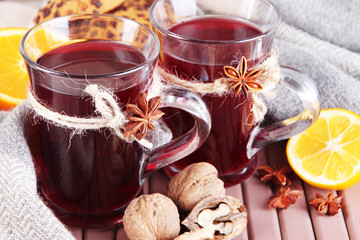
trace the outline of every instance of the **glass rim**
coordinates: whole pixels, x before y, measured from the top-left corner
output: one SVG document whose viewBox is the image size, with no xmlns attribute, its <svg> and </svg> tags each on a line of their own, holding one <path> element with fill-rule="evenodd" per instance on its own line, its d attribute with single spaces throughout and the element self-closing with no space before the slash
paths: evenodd
<svg viewBox="0 0 360 240">
<path fill-rule="evenodd" d="M 143 24 L 135 21 L 131 19 L 124 17 L 117 16 L 109 14 L 91 13 L 83 13 L 78 14 L 74 14 L 58 17 L 53 18 L 40 23 L 34 26 L 28 30 L 22 38 L 20 42 L 20 51 L 22 56 L 27 64 L 34 68 L 50 74 L 75 78 L 84 78 L 85 75 L 87 79 L 95 78 L 116 77 L 127 75 L 138 71 L 144 68 L 149 65 L 157 59 L 159 55 L 160 51 L 160 42 L 158 38 L 154 32 L 150 28 Z M 152 37 L 155 41 L 155 46 L 154 53 L 149 57 L 145 59 L 145 61 L 138 65 L 121 72 L 118 72 L 106 74 L 89 75 L 83 74 L 71 74 L 58 71 L 45 67 L 37 63 L 30 58 L 27 53 L 25 49 L 25 42 L 28 36 L 39 28 L 43 25 L 50 22 L 55 21 L 60 21 L 63 19 L 70 19 L 76 17 L 82 17 L 80 16 L 89 17 L 93 16 L 98 17 L 112 18 L 116 20 L 120 20 L 123 22 L 130 22 L 134 23 L 140 27 L 145 29 Z M 114 41 L 122 42 L 118 40 L 114 40 Z M 105 41 L 111 41 L 110 39 Z"/>
<path fill-rule="evenodd" d="M 154 11 L 156 4 L 164 0 L 156 0 L 151 6 L 149 12 L 149 18 L 152 25 L 163 34 L 169 36 L 170 36 L 179 40 L 196 43 L 205 44 L 234 44 L 239 43 L 250 42 L 255 40 L 260 39 L 268 35 L 273 32 L 277 29 L 281 22 L 281 16 L 279 11 L 275 5 L 271 2 L 267 0 L 257 0 L 267 4 L 273 8 L 276 14 L 277 18 L 277 20 L 275 24 L 268 30 L 259 35 L 252 37 L 244 39 L 238 40 L 209 40 L 197 39 L 189 37 L 186 37 L 179 34 L 174 33 L 166 29 L 159 25 L 153 16 Z M 212 14 L 205 14 L 203 16 L 209 16 Z M 220 16 L 228 16 L 226 15 L 217 15 Z"/>
</svg>

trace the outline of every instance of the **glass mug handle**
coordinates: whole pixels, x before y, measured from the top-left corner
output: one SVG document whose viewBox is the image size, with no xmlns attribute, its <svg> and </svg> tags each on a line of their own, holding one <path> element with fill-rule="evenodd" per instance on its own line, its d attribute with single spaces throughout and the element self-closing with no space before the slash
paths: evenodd
<svg viewBox="0 0 360 240">
<path fill-rule="evenodd" d="M 163 88 L 165 94 L 162 95 L 161 108 L 166 107 L 170 107 L 183 110 L 191 114 L 195 121 L 194 126 L 185 134 L 173 140 L 169 143 L 159 147 L 151 151 L 148 156 L 148 161 L 143 172 L 142 177 L 143 179 L 147 177 L 153 172 L 186 156 L 194 151 L 202 145 L 209 135 L 211 127 L 211 117 L 207 107 L 201 98 L 197 95 L 184 88 L 169 86 Z"/>
<path fill-rule="evenodd" d="M 260 149 L 271 143 L 289 138 L 303 131 L 312 125 L 318 117 L 320 112 L 320 95 L 315 84 L 312 79 L 304 75 L 298 71 L 289 67 L 282 66 L 280 69 L 281 75 L 279 84 L 293 91 L 302 103 L 303 108 L 301 113 L 291 118 L 276 122 L 265 127 L 258 126 L 252 130 L 252 133 L 247 145 L 247 154 L 249 158 L 253 157 Z"/>
</svg>

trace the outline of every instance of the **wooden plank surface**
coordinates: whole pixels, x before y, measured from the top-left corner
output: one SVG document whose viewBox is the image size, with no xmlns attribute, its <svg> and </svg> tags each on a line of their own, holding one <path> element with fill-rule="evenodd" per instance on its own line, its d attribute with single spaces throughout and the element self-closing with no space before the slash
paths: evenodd
<svg viewBox="0 0 360 240">
<path fill-rule="evenodd" d="M 360 239 L 360 199 L 359 201 L 360 195 L 360 182 L 352 187 L 344 191 L 340 191 L 339 193 L 344 196 L 343 203 L 343 211 L 344 217 L 348 231 L 350 239 L 355 240 L 356 240 Z"/>
<path fill-rule="evenodd" d="M 249 179 L 241 184 L 230 187 L 226 189 L 226 194 L 239 198 L 244 203 L 248 210 L 249 216 L 247 230 L 233 240 L 301 240 L 349 240 L 360 240 L 360 199 L 360 183 L 346 190 L 337 192 L 333 191 L 334 194 L 344 195 L 343 208 L 341 212 L 334 216 L 323 216 L 318 213 L 314 207 L 309 207 L 308 202 L 315 198 L 315 193 L 326 194 L 330 191 L 313 187 L 300 180 L 296 175 L 291 178 L 292 181 L 291 188 L 303 191 L 303 195 L 296 204 L 291 206 L 286 210 L 282 210 L 268 209 L 267 202 L 273 191 L 270 186 L 261 182 L 256 174 Z M 68 228 L 77 240 L 128 240 L 122 226 L 117 226 L 111 229 L 86 229 Z M 273 144 L 258 153 L 258 166 L 269 165 L 288 166 L 285 151 L 285 147 L 286 141 Z M 168 177 L 161 171 L 154 174 L 144 185 L 144 193 L 149 193 L 156 192 L 165 193 L 168 180 Z"/>
<path fill-rule="evenodd" d="M 309 214 L 307 200 L 304 194 L 297 202 L 295 205 L 293 205 L 286 210 L 278 210 L 279 224 L 281 227 L 281 231 L 282 239 L 287 240 L 311 240 L 315 239 L 311 218 Z M 279 142 L 271 145 L 270 147 L 266 148 L 266 158 L 270 167 L 276 165 L 282 167 L 290 167 L 287 160 L 286 154 L 284 150 L 285 142 Z M 303 184 L 299 177 L 294 174 L 291 178 L 291 189 L 295 190 L 299 190 L 303 191 Z"/>
<path fill-rule="evenodd" d="M 315 208 L 311 207 L 310 209 L 311 217 L 313 225 L 316 238 L 320 240 L 335 239 L 347 240 L 349 239 L 346 226 L 342 212 L 341 210 L 336 216 L 320 215 Z M 304 184 L 306 193 L 309 199 L 309 201 L 315 199 L 315 192 L 325 195 L 330 191 L 326 190 L 315 188 L 307 184 Z M 335 195 L 336 195 L 336 192 L 332 191 Z"/>
<path fill-rule="evenodd" d="M 267 203 L 268 199 L 273 193 L 271 188 L 267 185 L 261 182 L 255 174 L 249 179 L 242 184 L 244 191 L 244 203 L 248 210 L 248 233 L 249 239 L 265 240 L 272 239 L 281 239 L 280 228 L 278 222 L 278 218 L 276 210 L 272 210 L 267 208 Z M 262 149 L 258 154 L 258 166 L 267 165 L 266 153 Z"/>
</svg>

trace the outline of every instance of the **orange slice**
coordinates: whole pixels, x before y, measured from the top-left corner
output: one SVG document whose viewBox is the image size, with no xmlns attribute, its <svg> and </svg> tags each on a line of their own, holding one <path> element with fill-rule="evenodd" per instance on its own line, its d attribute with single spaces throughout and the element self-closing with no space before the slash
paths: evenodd
<svg viewBox="0 0 360 240">
<path fill-rule="evenodd" d="M 29 30 L 25 28 L 2 28 L 0 31 L 0 100 L 0 110 L 9 110 L 21 103 L 26 99 L 26 88 L 29 83 L 29 79 L 24 60 L 21 55 L 19 47 L 22 36 Z"/>
<path fill-rule="evenodd" d="M 25 44 L 26 51 L 28 56 L 35 62 L 40 56 L 49 51 L 55 48 L 68 44 L 75 43 L 81 40 L 69 40 L 69 38 L 66 31 L 64 32 L 57 31 L 56 29 L 46 28 L 40 28 L 35 31 L 31 32 L 30 36 L 26 39 Z"/>
<path fill-rule="evenodd" d="M 345 189 L 357 183 L 360 179 L 360 116 L 347 110 L 337 108 L 335 109 L 328 109 L 322 110 L 318 119 L 312 126 L 303 132 L 289 139 L 286 150 L 289 163 L 293 169 L 303 180 L 311 185 L 321 188 L 340 190 Z"/>
</svg>

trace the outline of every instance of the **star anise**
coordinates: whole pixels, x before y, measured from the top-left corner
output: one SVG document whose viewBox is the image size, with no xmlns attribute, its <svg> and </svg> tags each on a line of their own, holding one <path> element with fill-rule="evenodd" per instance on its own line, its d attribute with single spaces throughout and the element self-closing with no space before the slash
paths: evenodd
<svg viewBox="0 0 360 240">
<path fill-rule="evenodd" d="M 303 195 L 302 191 L 296 190 L 290 190 L 289 186 L 284 188 L 281 188 L 278 194 L 275 194 L 271 196 L 269 201 L 268 202 L 268 207 L 271 208 L 283 208 L 287 209 L 290 205 L 295 204 L 298 199 Z"/>
<path fill-rule="evenodd" d="M 224 70 L 225 74 L 230 78 L 227 81 L 229 85 L 229 89 L 234 89 L 235 91 L 235 96 L 239 95 L 240 91 L 244 92 L 246 98 L 248 98 L 248 93 L 249 89 L 253 91 L 258 91 L 262 89 L 262 85 L 257 82 L 256 81 L 257 76 L 260 74 L 261 70 L 257 69 L 255 69 L 249 72 L 247 72 L 247 61 L 245 57 L 242 57 L 239 64 L 238 69 L 235 68 L 231 66 L 224 66 Z"/>
<path fill-rule="evenodd" d="M 125 137 L 130 137 L 128 136 L 133 135 L 139 140 L 145 137 L 146 133 L 147 133 L 148 129 L 152 130 L 156 129 L 152 121 L 159 119 L 164 115 L 164 112 L 158 110 L 161 100 L 160 96 L 152 98 L 147 102 L 147 93 L 140 93 L 138 100 L 138 106 L 131 104 L 127 104 L 126 109 L 130 116 L 128 117 L 129 123 L 126 127 L 124 133 Z"/>
<path fill-rule="evenodd" d="M 287 167 L 279 168 L 278 166 L 274 166 L 274 169 L 268 166 L 262 166 L 257 169 L 257 171 L 260 177 L 260 180 L 266 183 L 266 182 L 270 182 L 275 185 L 273 186 L 279 187 L 281 187 L 292 184 L 289 178 L 293 172 L 291 168 Z"/>
<path fill-rule="evenodd" d="M 316 197 L 317 198 L 309 202 L 309 206 L 310 205 L 316 208 L 319 213 L 323 215 L 328 214 L 332 216 L 337 214 L 338 213 L 340 208 L 342 208 L 341 201 L 343 197 L 344 196 L 334 196 L 333 193 L 329 192 L 326 197 L 318 193 L 315 194 Z"/>
</svg>

